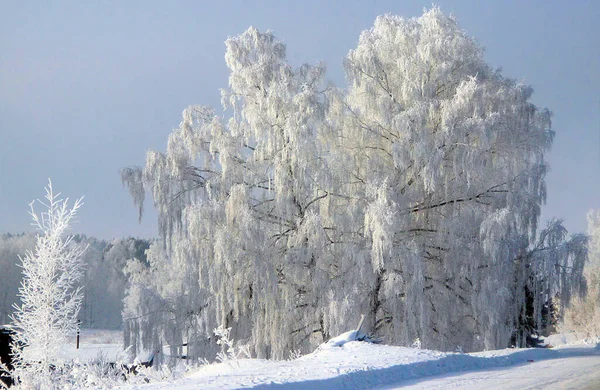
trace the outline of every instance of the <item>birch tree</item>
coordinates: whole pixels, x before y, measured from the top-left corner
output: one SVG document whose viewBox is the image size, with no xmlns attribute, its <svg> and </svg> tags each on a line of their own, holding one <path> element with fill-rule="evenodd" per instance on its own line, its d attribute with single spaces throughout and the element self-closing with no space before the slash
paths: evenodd
<svg viewBox="0 0 600 390">
<path fill-rule="evenodd" d="M 164 275 L 161 287 L 147 289 L 146 281 L 155 279 L 145 277 L 140 289 L 153 291 L 157 302 L 163 302 L 165 310 L 149 315 L 157 318 L 140 321 L 150 324 L 145 334 L 154 333 L 163 325 L 189 321 L 205 331 L 235 322 L 248 323 L 243 327 L 236 327 L 233 336 L 238 339 L 254 339 L 255 353 L 261 356 L 282 355 L 290 345 L 278 341 L 280 334 L 271 332 L 267 322 L 275 321 L 285 328 L 293 326 L 289 316 L 300 317 L 302 313 L 290 310 L 308 277 L 297 262 L 302 261 L 309 265 L 311 256 L 305 253 L 301 260 L 292 247 L 292 237 L 317 219 L 310 207 L 324 197 L 320 176 L 326 175 L 320 148 L 318 128 L 324 114 L 322 86 L 323 65 L 303 66 L 295 70 L 285 62 L 285 46 L 269 33 L 263 34 L 252 28 L 240 36 L 227 41 L 226 61 L 231 70 L 230 89 L 222 93 L 224 104 L 233 110 L 233 117 L 223 124 L 209 108 L 191 107 L 184 111 L 182 124 L 170 136 L 166 154 L 150 152 L 144 170 L 123 170 L 123 177 L 140 205 L 145 191 L 136 187 L 143 186 L 151 191 L 159 212 L 159 222 L 164 248 L 150 251 L 148 271 Z M 140 296 L 127 306 L 134 308 L 132 316 L 137 318 L 142 296 L 136 291 L 127 300 Z M 180 336 L 168 339 L 172 345 L 181 344 Z M 155 334 L 154 343 L 158 342 L 159 334 Z M 291 266 L 294 272 L 283 272 Z M 272 294 L 257 294 L 271 290 Z"/>
<path fill-rule="evenodd" d="M 336 170 L 347 175 L 343 182 L 358 188 L 363 205 L 355 209 L 365 217 L 364 234 L 371 238 L 373 272 L 377 275 L 372 294 L 377 305 L 372 308 L 374 326 L 389 327 L 388 335 L 396 342 L 407 343 L 418 336 L 425 347 L 449 349 L 459 342 L 465 349 L 481 349 L 504 345 L 510 334 L 517 330 L 514 311 L 524 303 L 523 286 L 531 276 L 523 255 L 534 242 L 541 205 L 546 197 L 544 177 L 548 167 L 544 160 L 554 135 L 550 128 L 550 112 L 530 104 L 532 88 L 504 77 L 484 62 L 481 48 L 459 28 L 455 19 L 444 16 L 437 7 L 417 19 L 407 19 L 388 15 L 377 18 L 374 27 L 361 35 L 357 48 L 351 51 L 345 61 L 350 89 L 335 98 L 340 126 L 339 155 L 344 156 Z M 402 314 L 395 306 L 399 302 L 386 296 L 389 289 L 395 294 L 404 294 Z M 341 211 L 350 209 L 343 202 Z"/>
<path fill-rule="evenodd" d="M 583 272 L 585 279 L 585 295 L 575 296 L 571 305 L 560 305 L 563 309 L 560 326 L 560 332 L 578 332 L 582 337 L 595 338 L 600 337 L 600 210 L 593 209 L 588 211 L 587 217 L 588 225 L 588 239 L 589 261 L 586 265 Z"/>
<path fill-rule="evenodd" d="M 537 256 L 533 268 L 529 256 L 537 240 L 537 220 L 546 195 L 544 177 L 548 168 L 544 158 L 553 140 L 549 111 L 530 104 L 532 88 L 506 78 L 483 61 L 482 48 L 460 28 L 455 19 L 434 8 L 410 20 L 390 15 L 379 17 L 346 58 L 347 90 L 324 83 L 324 64 L 304 65 L 295 69 L 286 62 L 285 46 L 271 34 L 251 29 L 226 41 L 226 62 L 230 70 L 229 88 L 221 92 L 223 104 L 232 113 L 227 122 L 206 106 L 185 109 L 182 121 L 169 137 L 166 153 L 148 152 L 145 168 L 124 168 L 121 176 L 141 210 L 148 190 L 159 213 L 160 240 L 149 250 L 149 267 L 132 263 L 134 286 L 126 299 L 129 341 L 135 345 L 190 344 L 191 357 L 215 354 L 207 337 L 218 326 L 232 327 L 232 337 L 247 343 L 258 357 L 284 357 L 289 350 L 308 350 L 352 325 L 360 314 L 367 314 L 366 327 L 392 344 L 409 345 L 418 337 L 427 348 L 474 350 L 507 346 L 520 328 L 519 316 L 525 303 L 525 286 L 541 272 L 559 262 L 579 267 L 585 256 L 577 239 L 571 251 L 558 251 L 556 258 Z M 574 281 L 578 273 L 540 273 L 551 288 Z"/>
</svg>

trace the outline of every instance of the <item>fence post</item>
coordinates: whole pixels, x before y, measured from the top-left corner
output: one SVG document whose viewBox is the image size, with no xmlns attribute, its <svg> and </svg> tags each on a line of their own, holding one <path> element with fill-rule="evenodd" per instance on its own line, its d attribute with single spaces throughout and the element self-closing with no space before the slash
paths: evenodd
<svg viewBox="0 0 600 390">
<path fill-rule="evenodd" d="M 80 339 L 80 328 L 81 320 L 78 319 L 77 322 L 77 328 L 76 345 L 76 349 L 79 349 Z"/>
</svg>

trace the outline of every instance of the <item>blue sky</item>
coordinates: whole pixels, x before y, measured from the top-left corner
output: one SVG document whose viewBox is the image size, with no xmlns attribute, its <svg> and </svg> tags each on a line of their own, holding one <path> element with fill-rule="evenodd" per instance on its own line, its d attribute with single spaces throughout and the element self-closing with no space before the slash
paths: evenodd
<svg viewBox="0 0 600 390">
<path fill-rule="evenodd" d="M 432 1 L 219 1 L 69 1 L 51 2 L 3 1 L 0 5 L 0 233 L 31 230 L 27 203 L 42 195 L 48 177 L 52 179 L 56 189 L 73 198 L 86 195 L 75 231 L 103 238 L 156 235 L 155 214 L 149 210 L 141 226 L 128 192 L 121 186 L 118 172 L 121 167 L 144 164 L 146 149 L 164 150 L 169 132 L 179 124 L 181 111 L 192 103 L 219 107 L 219 89 L 227 86 L 227 71 L 224 61 L 224 40 L 254 25 L 260 30 L 270 29 L 288 45 L 288 58 L 295 65 L 322 60 L 328 65 L 328 79 L 343 87 L 342 59 L 356 44 L 361 31 L 370 27 L 378 14 L 391 13 L 408 17 L 419 16 Z M 547 178 L 549 200 L 543 211 L 543 218 L 562 217 L 571 233 L 586 230 L 585 214 L 589 208 L 600 208 L 600 1 L 437 1 L 444 12 L 454 14 L 463 28 L 486 48 L 486 60 L 494 67 L 501 67 L 505 75 L 534 85 L 533 103 L 553 110 L 553 127 L 557 134 L 552 151 L 547 157 L 552 169 Z"/>
</svg>

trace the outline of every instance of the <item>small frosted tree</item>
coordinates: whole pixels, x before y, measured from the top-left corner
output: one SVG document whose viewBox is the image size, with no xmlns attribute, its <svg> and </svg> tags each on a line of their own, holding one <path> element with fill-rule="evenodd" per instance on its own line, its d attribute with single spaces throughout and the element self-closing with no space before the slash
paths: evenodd
<svg viewBox="0 0 600 390">
<path fill-rule="evenodd" d="M 35 209 L 36 200 L 30 203 L 32 222 L 41 232 L 38 237 L 34 251 L 28 251 L 22 259 L 23 278 L 19 292 L 22 302 L 21 306 L 15 306 L 16 311 L 12 318 L 16 329 L 14 371 L 13 376 L 23 387 L 42 388 L 53 388 L 56 384 L 51 366 L 57 367 L 56 357 L 60 346 L 64 343 L 67 336 L 76 330 L 76 318 L 81 304 L 82 296 L 80 289 L 75 287 L 83 274 L 82 255 L 86 248 L 73 242 L 72 236 L 63 237 L 82 203 L 81 197 L 70 208 L 68 200 L 53 192 L 51 180 L 46 189 L 45 201 L 37 200 L 47 210 L 38 214 Z"/>
</svg>

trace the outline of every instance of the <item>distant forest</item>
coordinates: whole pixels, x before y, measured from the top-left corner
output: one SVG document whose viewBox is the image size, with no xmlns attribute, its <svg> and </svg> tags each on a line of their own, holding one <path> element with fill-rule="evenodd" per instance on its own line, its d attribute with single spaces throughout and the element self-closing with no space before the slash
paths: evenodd
<svg viewBox="0 0 600 390">
<path fill-rule="evenodd" d="M 136 258 L 142 262 L 146 262 L 145 250 L 149 247 L 151 241 L 134 238 L 121 238 L 110 241 L 101 240 L 83 235 L 75 235 L 74 241 L 88 247 L 84 253 L 85 275 L 81 283 L 83 295 L 82 305 L 79 316 L 83 327 L 103 329 L 120 329 L 122 325 L 122 318 L 123 300 L 126 290 L 128 277 L 125 272 L 125 266 L 128 260 Z M 6 324 L 11 322 L 10 316 L 14 310 L 13 305 L 19 303 L 18 290 L 22 279 L 19 256 L 24 256 L 29 251 L 33 251 L 36 243 L 36 233 L 22 233 L 20 234 L 0 234 L 0 268 L 2 275 L 2 281 L 0 285 L 0 324 Z"/>
</svg>

